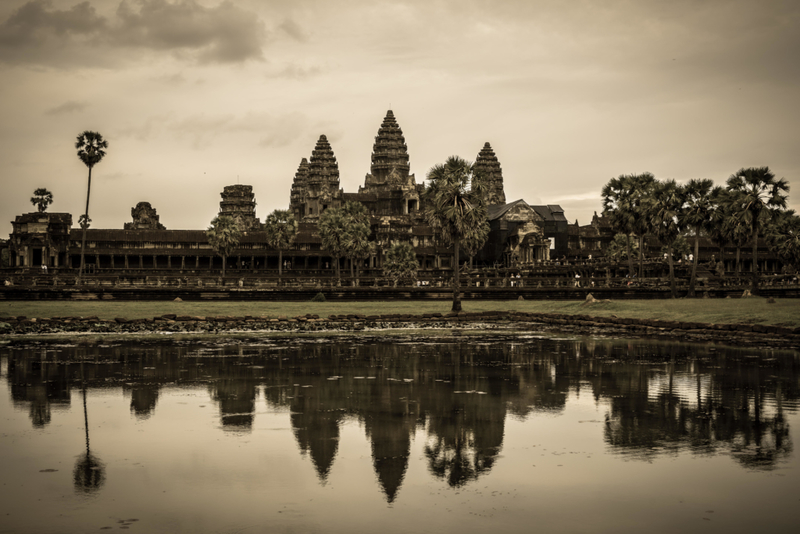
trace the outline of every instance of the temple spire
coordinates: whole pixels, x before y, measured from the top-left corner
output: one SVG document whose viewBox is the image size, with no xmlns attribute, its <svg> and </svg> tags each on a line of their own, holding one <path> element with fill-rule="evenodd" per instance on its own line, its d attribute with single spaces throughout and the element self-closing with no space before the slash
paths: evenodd
<svg viewBox="0 0 800 534">
<path fill-rule="evenodd" d="M 486 201 L 487 205 L 506 204 L 506 199 L 504 191 L 502 171 L 500 164 L 489 142 L 486 142 L 477 157 L 475 163 L 476 173 L 484 184 L 486 188 Z"/>
<path fill-rule="evenodd" d="M 408 177 L 410 168 L 406 143 L 401 129 L 397 123 L 392 110 L 388 110 L 376 136 L 372 154 L 371 173 L 374 179 L 380 183 L 386 182 L 391 174 L 397 175 L 395 179 L 404 180 Z"/>
</svg>

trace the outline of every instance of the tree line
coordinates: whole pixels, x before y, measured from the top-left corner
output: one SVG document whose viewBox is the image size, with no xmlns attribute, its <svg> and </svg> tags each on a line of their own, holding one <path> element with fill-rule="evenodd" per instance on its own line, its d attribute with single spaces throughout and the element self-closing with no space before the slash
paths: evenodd
<svg viewBox="0 0 800 534">
<path fill-rule="evenodd" d="M 751 292 L 756 295 L 759 289 L 758 254 L 758 237 L 764 237 L 770 250 L 787 264 L 796 268 L 800 267 L 800 219 L 793 210 L 787 209 L 789 186 L 785 179 L 777 179 L 768 167 L 741 168 L 727 179 L 725 187 L 717 186 L 709 179 L 695 179 L 680 185 L 674 180 L 657 180 L 651 173 L 624 175 L 609 180 L 602 189 L 601 194 L 604 214 L 613 229 L 624 236 L 629 273 L 634 274 L 633 249 L 638 249 L 639 277 L 643 274 L 644 239 L 648 234 L 655 237 L 665 246 L 669 267 L 670 288 L 673 297 L 677 295 L 674 268 L 675 245 L 687 236 L 693 240 L 692 264 L 688 293 L 690 297 L 695 296 L 695 286 L 699 252 L 699 238 L 705 234 L 720 250 L 720 260 L 725 247 L 733 245 L 737 248 L 737 265 L 740 248 L 750 244 L 752 248 Z"/>
</svg>

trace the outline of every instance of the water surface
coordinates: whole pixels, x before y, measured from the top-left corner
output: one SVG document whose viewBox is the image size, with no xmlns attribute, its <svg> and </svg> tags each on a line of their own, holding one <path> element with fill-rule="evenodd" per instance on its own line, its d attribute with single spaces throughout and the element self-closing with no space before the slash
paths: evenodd
<svg viewBox="0 0 800 534">
<path fill-rule="evenodd" d="M 793 532 L 800 522 L 800 475 L 793 443 L 797 440 L 800 359 L 796 353 L 641 341 L 539 338 L 500 335 L 491 337 L 291 339 L 244 343 L 131 343 L 103 346 L 37 346 L 0 348 L 0 532 L 60 533 L 117 530 L 188 533 L 281 532 L 575 532 Z"/>
</svg>

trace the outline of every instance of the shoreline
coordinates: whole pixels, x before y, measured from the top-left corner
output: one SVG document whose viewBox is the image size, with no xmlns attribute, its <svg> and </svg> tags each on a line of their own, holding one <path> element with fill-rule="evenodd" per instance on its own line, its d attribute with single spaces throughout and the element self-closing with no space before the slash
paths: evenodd
<svg viewBox="0 0 800 534">
<path fill-rule="evenodd" d="M 800 328 L 756 324 L 706 323 L 533 312 L 505 311 L 480 312 L 366 315 L 357 314 L 337 315 L 322 318 L 315 314 L 291 317 L 215 316 L 208 317 L 167 314 L 158 317 L 134 319 L 100 319 L 96 317 L 56 317 L 48 318 L 0 317 L 0 343 L 11 344 L 52 340 L 72 336 L 104 338 L 124 337 L 168 339 L 212 336 L 229 338 L 290 334 L 357 334 L 378 336 L 405 331 L 494 332 L 523 334 L 538 333 L 560 333 L 579 336 L 648 338 L 684 342 L 708 342 L 800 350 Z"/>
</svg>

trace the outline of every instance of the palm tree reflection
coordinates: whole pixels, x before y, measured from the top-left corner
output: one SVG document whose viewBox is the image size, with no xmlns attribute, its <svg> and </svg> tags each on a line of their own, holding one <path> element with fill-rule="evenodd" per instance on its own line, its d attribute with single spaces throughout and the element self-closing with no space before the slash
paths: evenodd
<svg viewBox="0 0 800 534">
<path fill-rule="evenodd" d="M 84 373 L 84 365 L 82 360 L 80 366 L 84 416 L 86 451 L 78 456 L 73 472 L 73 478 L 75 490 L 80 493 L 89 494 L 94 494 L 101 488 L 105 481 L 105 465 L 98 457 L 91 453 L 88 426 L 88 416 L 86 392 L 86 383 Z"/>
</svg>

